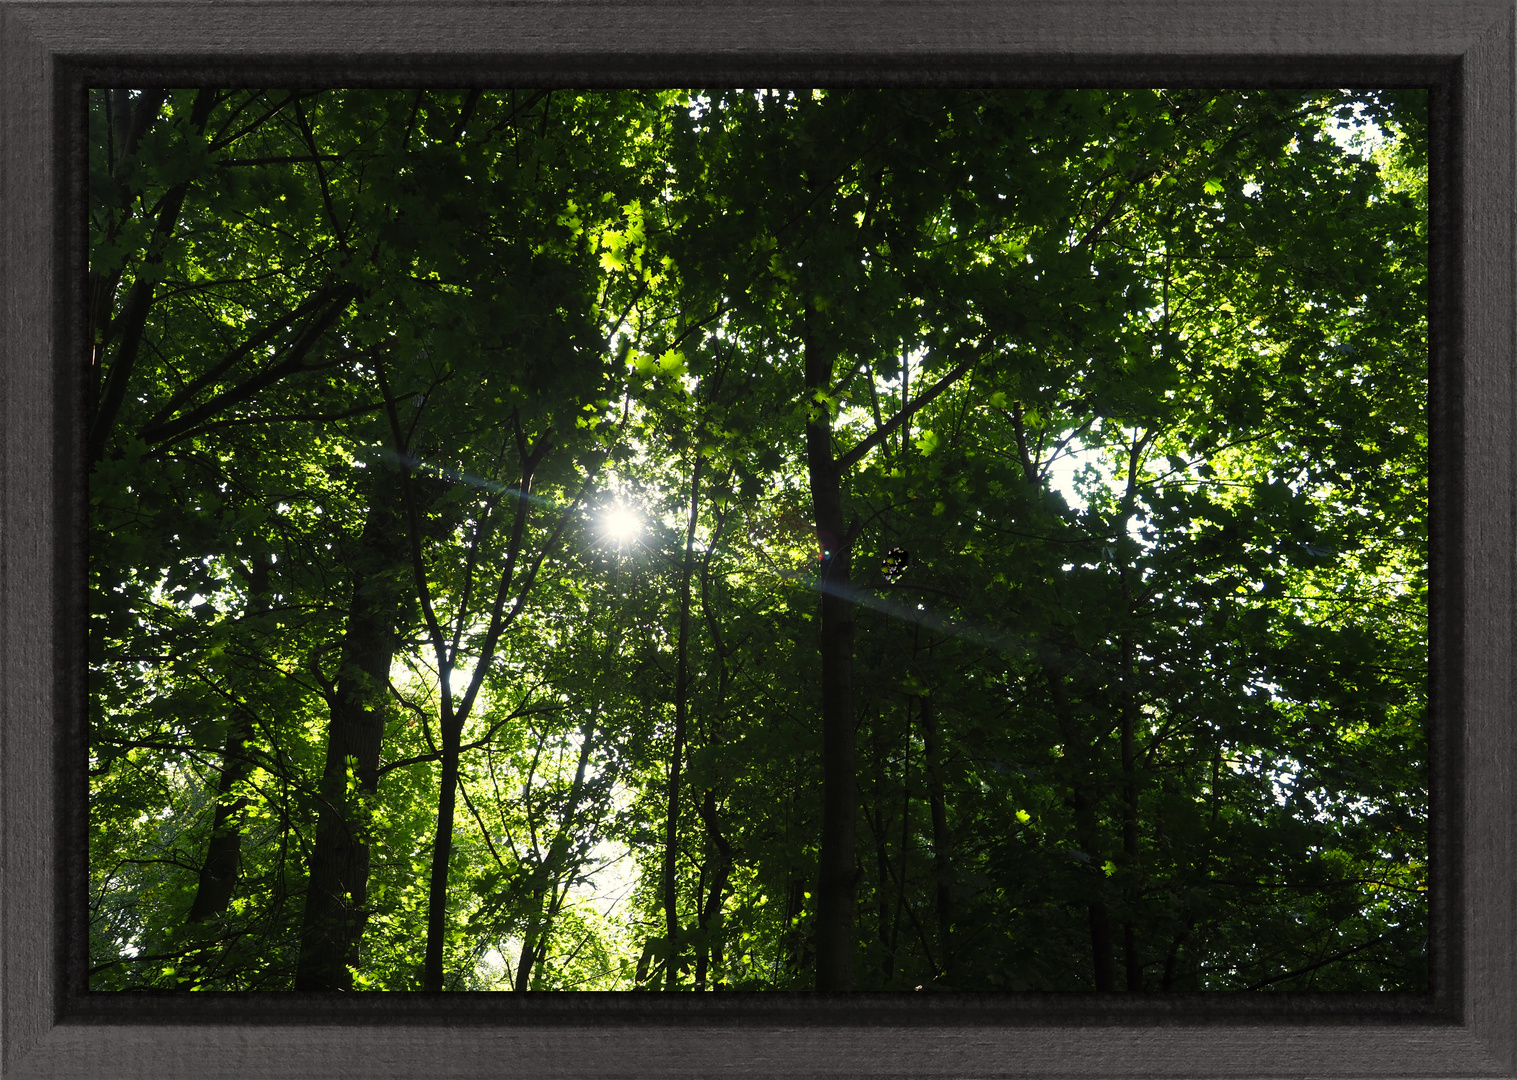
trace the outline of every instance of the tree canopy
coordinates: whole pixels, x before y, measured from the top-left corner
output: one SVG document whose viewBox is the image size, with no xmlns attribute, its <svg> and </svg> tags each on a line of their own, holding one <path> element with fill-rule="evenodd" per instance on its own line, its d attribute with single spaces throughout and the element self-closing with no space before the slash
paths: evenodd
<svg viewBox="0 0 1517 1080">
<path fill-rule="evenodd" d="M 101 990 L 1424 990 L 1428 984 L 1427 118 L 1425 92 L 1125 90 L 316 91 L 94 90 L 90 110 L 90 987 Z"/>
</svg>

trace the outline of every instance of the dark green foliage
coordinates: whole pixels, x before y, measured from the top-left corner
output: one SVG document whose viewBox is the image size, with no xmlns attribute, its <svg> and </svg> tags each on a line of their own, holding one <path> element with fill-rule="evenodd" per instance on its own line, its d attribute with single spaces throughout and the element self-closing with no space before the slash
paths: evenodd
<svg viewBox="0 0 1517 1080">
<path fill-rule="evenodd" d="M 1426 989 L 1428 559 L 1426 95 L 1287 91 L 535 92 L 531 91 L 96 91 L 91 111 L 90 982 L 95 989 L 470 989 L 806 989 L 837 984 L 837 866 L 843 873 L 853 989 Z M 836 613 L 850 618 L 852 838 L 838 847 L 836 755 L 824 754 L 822 701 L 837 702 Z M 331 900 L 311 932 L 313 879 Z"/>
</svg>

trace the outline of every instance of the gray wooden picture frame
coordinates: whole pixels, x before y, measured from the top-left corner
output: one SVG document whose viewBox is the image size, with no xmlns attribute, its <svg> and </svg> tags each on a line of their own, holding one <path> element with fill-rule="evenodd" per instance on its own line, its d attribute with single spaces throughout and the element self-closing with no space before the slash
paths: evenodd
<svg viewBox="0 0 1517 1080">
<path fill-rule="evenodd" d="M 1517 295 L 1516 8 L 1513 0 L 1074 0 L 758 0 L 504 0 L 0 2 L 0 761 L 0 1076 L 21 1077 L 547 1077 L 814 1076 L 1517 1077 L 1517 733 L 1513 705 L 1514 432 Z M 82 465 L 85 87 L 106 85 L 1154 85 L 1425 86 L 1431 88 L 1433 636 L 1431 994 L 574 994 L 89 994 L 85 988 L 85 522 Z"/>
</svg>

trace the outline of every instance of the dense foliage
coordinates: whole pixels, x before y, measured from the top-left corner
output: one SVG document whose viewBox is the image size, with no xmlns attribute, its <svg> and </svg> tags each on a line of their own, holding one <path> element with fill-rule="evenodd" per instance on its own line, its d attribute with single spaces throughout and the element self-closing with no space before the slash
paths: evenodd
<svg viewBox="0 0 1517 1080">
<path fill-rule="evenodd" d="M 1419 93 L 1144 91 L 309 92 L 96 90 L 90 112 L 90 979 L 94 989 L 1424 989 L 1427 985 L 1427 244 L 1425 96 Z"/>
</svg>

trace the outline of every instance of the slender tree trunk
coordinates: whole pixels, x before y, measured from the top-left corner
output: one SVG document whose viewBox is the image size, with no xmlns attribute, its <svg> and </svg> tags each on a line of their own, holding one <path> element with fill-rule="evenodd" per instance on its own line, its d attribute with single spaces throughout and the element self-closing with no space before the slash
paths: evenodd
<svg viewBox="0 0 1517 1080">
<path fill-rule="evenodd" d="M 735 862 L 736 851 L 720 830 L 715 787 L 706 787 L 699 810 L 718 861 L 712 885 L 698 917 L 705 943 L 697 958 L 696 989 L 704 989 L 708 978 L 707 958 L 709 954 L 709 980 L 714 991 L 724 989 L 723 901 L 725 889 Z M 732 650 L 725 642 L 712 596 L 711 565 L 727 520 L 727 512 L 717 506 L 709 543 L 700 562 L 701 609 L 712 645 L 717 674 L 716 689 L 706 728 L 707 743 L 714 748 L 722 745 L 721 722 L 729 689 L 735 673 L 729 662 Z"/>
<path fill-rule="evenodd" d="M 1187 920 L 1186 928 L 1174 936 L 1167 954 L 1162 979 L 1161 988 L 1162 992 L 1169 992 L 1173 989 L 1176 975 L 1179 951 L 1193 928 L 1194 920 Z"/>
<path fill-rule="evenodd" d="M 894 954 L 892 941 L 889 894 L 890 870 L 888 851 L 887 825 L 883 810 L 885 797 L 884 774 L 884 753 L 880 743 L 877 717 L 874 735 L 874 803 L 870 816 L 875 838 L 876 860 L 877 933 L 882 949 L 880 987 L 888 986 L 894 974 Z"/>
<path fill-rule="evenodd" d="M 364 920 L 369 868 L 369 832 L 362 800 L 376 792 L 389 672 L 397 644 L 395 629 L 407 591 L 402 583 L 408 564 L 398 484 L 392 472 L 377 472 L 376 485 L 354 561 L 354 586 L 336 686 L 330 697 L 330 723 L 326 761 L 319 787 L 319 812 L 315 840 L 309 862 L 309 877 L 295 984 L 296 990 L 347 990 L 352 988 L 350 965 L 356 964 Z M 350 768 L 357 790 L 349 794 Z"/>
<path fill-rule="evenodd" d="M 1138 798 L 1135 740 L 1137 713 L 1136 697 L 1132 690 L 1134 649 L 1130 636 L 1124 634 L 1120 644 L 1122 656 L 1124 690 L 1120 721 L 1120 746 L 1123 774 L 1123 842 L 1126 877 L 1123 894 L 1128 913 L 1123 923 L 1126 984 L 1128 991 L 1142 990 L 1142 964 L 1138 953 L 1133 915 L 1139 902 L 1138 873 L 1139 841 Z"/>
<path fill-rule="evenodd" d="M 911 795 L 909 770 L 911 747 L 911 723 L 912 703 L 916 700 L 913 696 L 906 698 L 905 719 L 906 736 L 903 748 L 902 767 L 902 801 L 901 832 L 899 845 L 900 859 L 900 868 L 888 953 L 893 967 L 898 948 L 909 866 L 910 821 Z"/>
<path fill-rule="evenodd" d="M 1098 868 L 1100 837 L 1095 812 L 1095 798 L 1089 788 L 1088 750 L 1078 731 L 1061 672 L 1050 666 L 1045 666 L 1045 672 L 1053 698 L 1066 750 L 1075 772 L 1070 781 L 1076 821 L 1076 832 L 1082 851 L 1092 860 L 1091 896 L 1088 902 L 1088 920 L 1091 942 L 1095 986 L 1098 991 L 1114 990 L 1112 943 L 1110 920 L 1104 894 L 1104 878 Z"/>
<path fill-rule="evenodd" d="M 458 782 L 462 721 L 450 715 L 443 722 L 441 735 L 442 747 L 442 764 L 437 815 L 429 879 L 429 896 L 423 984 L 426 991 L 439 991 L 443 989 L 443 955 L 446 937 L 447 885 L 454 825 Z"/>
<path fill-rule="evenodd" d="M 678 938 L 679 928 L 677 874 L 680 784 L 688 721 L 690 680 L 689 657 L 691 586 L 694 569 L 694 539 L 698 521 L 700 480 L 703 458 L 697 450 L 691 476 L 689 512 L 681 571 L 675 690 L 675 717 L 667 795 L 666 829 L 662 884 L 666 936 L 669 959 L 666 969 L 666 990 L 678 990 Z"/>
<path fill-rule="evenodd" d="M 715 853 L 711 887 L 706 894 L 698 917 L 704 943 L 697 954 L 695 984 L 696 990 L 705 990 L 709 973 L 713 976 L 714 989 L 721 989 L 723 965 L 723 951 L 721 938 L 722 920 L 722 903 L 733 862 L 733 849 L 720 831 L 717 815 L 714 791 L 706 789 L 700 813 L 707 829 L 708 836 Z"/>
<path fill-rule="evenodd" d="M 246 741 L 252 737 L 251 716 L 240 708 L 233 714 L 222 752 L 215 813 L 205 859 L 199 875 L 196 894 L 187 917 L 191 923 L 204 922 L 225 912 L 235 889 L 239 872 L 241 843 L 240 816 L 247 803 L 245 797 L 234 797 L 235 789 L 251 774 L 251 762 L 246 753 Z M 256 617 L 268 612 L 271 565 L 267 559 L 254 559 L 248 573 L 249 597 L 248 616 Z"/>
<path fill-rule="evenodd" d="M 792 978 L 800 974 L 807 965 L 806 937 L 802 928 L 805 909 L 805 896 L 806 884 L 803 879 L 792 877 L 787 885 L 784 940 L 785 944 L 784 953 L 787 971 Z"/>
<path fill-rule="evenodd" d="M 120 330 L 112 329 L 112 336 L 119 341 L 109 372 L 97 367 L 96 384 L 101 389 L 93 404 L 87 443 L 88 462 L 92 465 L 103 458 L 107 443 L 126 395 L 154 299 L 156 274 L 139 273 L 137 281 L 128 292 L 119 316 Z M 164 196 L 155 229 L 155 239 L 167 240 L 173 233 L 192 182 L 186 180 L 169 189 Z M 203 89 L 196 96 L 190 115 L 190 125 L 196 135 L 202 133 L 216 98 L 215 90 Z M 145 130 L 156 116 L 166 95 L 163 91 L 152 91 L 145 97 L 134 125 Z M 143 261 L 146 267 L 161 264 L 163 253 L 161 248 L 146 251 Z"/>
<path fill-rule="evenodd" d="M 933 841 L 936 910 L 943 970 L 949 986 L 954 987 L 956 980 L 956 967 L 952 938 L 953 913 L 952 908 L 951 869 L 944 789 L 941 772 L 941 748 L 933 699 L 924 695 L 921 699 L 920 720 L 923 737 Z"/>
<path fill-rule="evenodd" d="M 560 823 L 540 870 L 551 881 L 550 890 L 556 890 L 566 868 L 564 864 L 567 858 L 584 793 L 589 759 L 593 750 L 598 714 L 597 708 L 580 728 L 580 744 L 575 774 Z M 515 990 L 523 992 L 529 989 L 533 966 L 541 961 L 546 954 L 546 941 L 557 906 L 551 904 L 545 916 L 542 909 L 544 890 L 539 889 L 534 893 L 535 903 L 519 959 Z"/>
<path fill-rule="evenodd" d="M 821 625 L 820 630 L 823 814 L 816 899 L 816 989 L 823 991 L 850 991 L 853 981 L 853 940 L 856 873 L 855 863 L 856 761 L 852 690 L 854 623 L 849 579 L 851 537 L 844 523 L 840 469 L 832 453 L 829 409 L 822 398 L 830 389 L 834 358 L 812 336 L 808 314 L 804 346 L 806 391 L 812 398 L 806 430 L 807 465 L 820 550 Z"/>
<path fill-rule="evenodd" d="M 423 989 L 430 991 L 442 990 L 448 885 L 462 732 L 505 629 L 514 621 L 541 565 L 569 519 L 567 510 L 529 568 L 509 615 L 504 610 L 526 534 L 530 490 L 534 472 L 551 445 L 551 432 L 543 435 L 531 449 L 515 413 L 512 420 L 521 468 L 512 517 L 512 529 L 490 611 L 489 624 L 467 688 L 455 705 L 451 683 L 460 653 L 474 576 L 484 536 L 491 531 L 500 493 L 488 499 L 482 515 L 477 518 L 465 561 L 463 589 L 449 645 L 434 608 L 422 550 L 423 512 L 417 501 L 413 476 L 408 467 L 404 480 L 404 495 L 413 579 L 436 659 L 439 682 L 442 772 L 429 882 L 426 950 L 423 971 Z M 396 451 L 403 456 L 409 452 L 398 416 L 395 400 L 381 367 L 377 371 L 388 412 Z"/>
<path fill-rule="evenodd" d="M 1133 567 L 1124 559 L 1120 566 L 1122 598 L 1121 618 L 1124 624 L 1119 638 L 1120 664 L 1120 750 L 1123 779 L 1123 833 L 1124 869 L 1123 896 L 1126 913 L 1123 926 L 1127 991 L 1142 990 L 1142 965 L 1138 950 L 1134 918 L 1140 902 L 1139 861 L 1139 799 L 1136 745 L 1136 731 L 1139 715 L 1136 667 L 1136 652 L 1130 621 L 1133 615 Z M 1129 448 L 1127 476 L 1119 536 L 1124 535 L 1132 518 L 1137 492 L 1138 470 L 1142 452 L 1149 436 L 1138 439 L 1135 431 L 1134 442 Z"/>
</svg>

